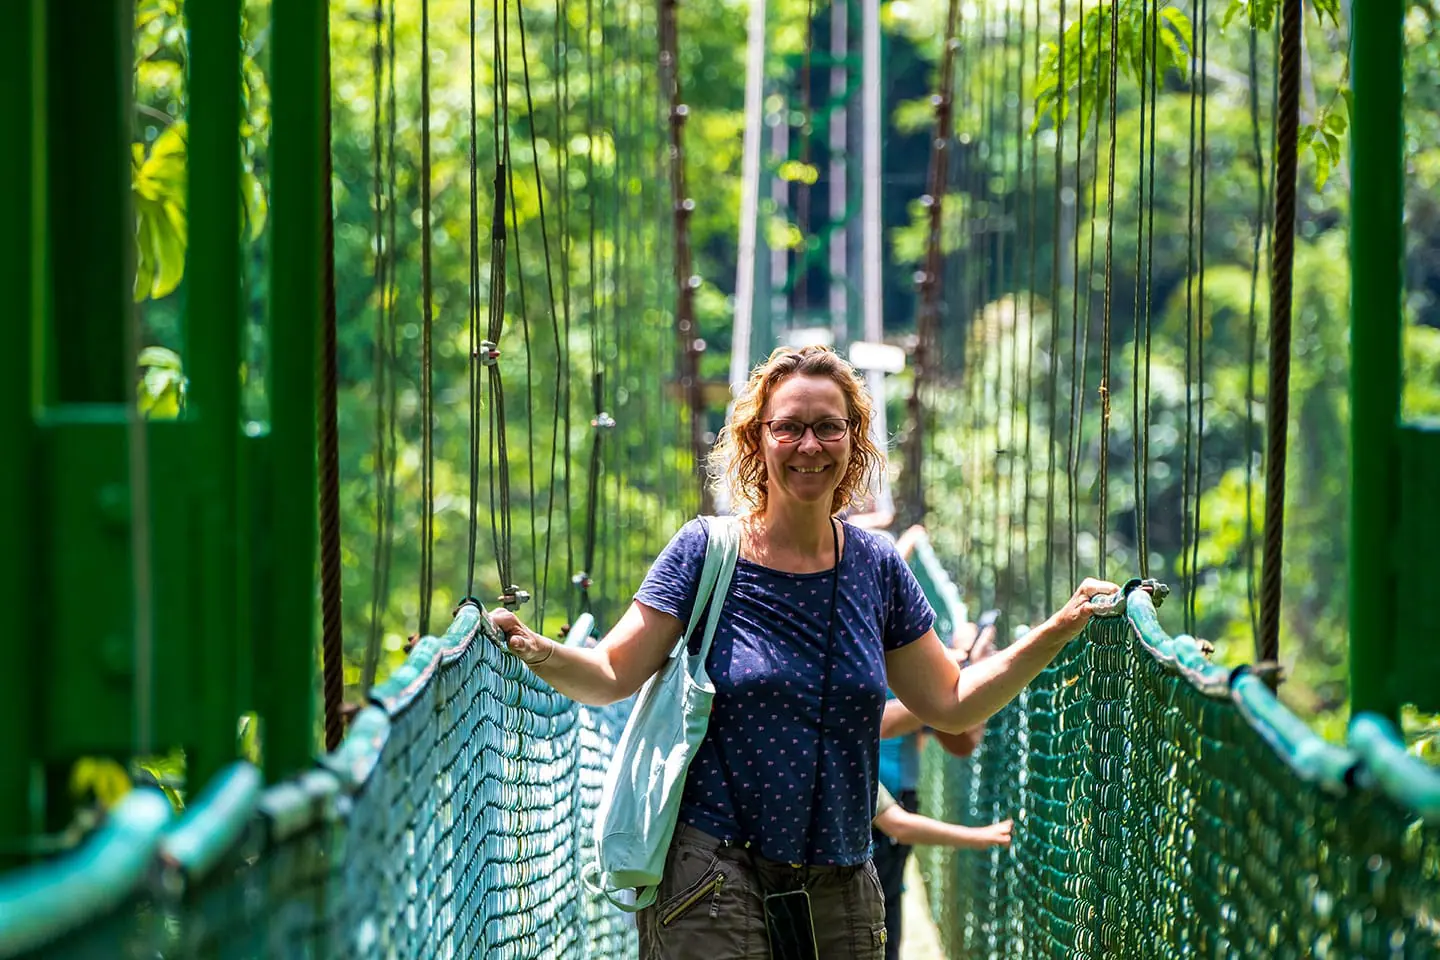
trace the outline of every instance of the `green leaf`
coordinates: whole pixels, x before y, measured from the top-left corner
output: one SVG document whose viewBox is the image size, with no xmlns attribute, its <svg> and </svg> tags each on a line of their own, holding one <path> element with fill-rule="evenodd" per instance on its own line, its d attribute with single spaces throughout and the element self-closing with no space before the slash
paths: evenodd
<svg viewBox="0 0 1440 960">
<path fill-rule="evenodd" d="M 167 128 L 153 143 L 147 155 L 140 144 L 132 145 L 132 199 L 136 220 L 137 265 L 134 298 L 138 303 L 147 298 L 160 299 L 174 291 L 183 278 L 188 237 L 187 200 L 187 145 L 185 139 L 185 123 L 176 123 Z"/>
</svg>

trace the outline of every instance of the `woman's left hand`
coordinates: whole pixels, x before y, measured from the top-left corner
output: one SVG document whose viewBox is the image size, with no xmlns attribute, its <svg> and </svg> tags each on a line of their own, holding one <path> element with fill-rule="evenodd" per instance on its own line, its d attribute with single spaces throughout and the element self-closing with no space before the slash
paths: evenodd
<svg viewBox="0 0 1440 960">
<path fill-rule="evenodd" d="M 1053 638 L 1057 646 L 1063 646 L 1082 632 L 1094 613 L 1092 599 L 1099 596 L 1109 596 L 1119 591 L 1120 587 L 1115 583 L 1094 578 L 1086 578 L 1063 607 L 1049 619 L 1049 638 Z"/>
</svg>

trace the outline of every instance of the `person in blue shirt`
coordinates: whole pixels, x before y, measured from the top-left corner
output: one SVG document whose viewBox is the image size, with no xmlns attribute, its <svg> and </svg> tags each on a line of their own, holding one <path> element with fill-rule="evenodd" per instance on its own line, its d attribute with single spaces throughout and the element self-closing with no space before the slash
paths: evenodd
<svg viewBox="0 0 1440 960">
<path fill-rule="evenodd" d="M 740 514 L 741 553 L 705 666 L 716 691 L 707 732 L 689 768 L 657 902 L 638 914 L 642 960 L 758 960 L 769 958 L 773 894 L 805 890 L 783 902 L 809 906 L 788 915 L 791 933 L 805 933 L 808 954 L 826 960 L 882 960 L 887 936 L 882 892 L 871 859 L 871 825 L 877 793 L 876 758 L 887 684 L 919 720 L 940 730 L 961 731 L 983 721 L 1019 693 L 1089 622 L 1092 597 L 1116 593 L 1116 585 L 1088 578 L 1061 609 L 1019 641 L 962 673 L 932 628 L 935 616 L 914 576 L 890 542 L 835 518 L 864 495 L 884 456 L 871 437 L 872 405 L 862 377 L 832 349 L 779 349 L 754 370 L 712 455 L 712 474 L 722 477 Z M 690 613 L 705 554 L 706 528 L 698 519 L 683 526 L 652 566 L 628 610 L 595 648 L 563 647 L 529 629 L 509 610 L 490 612 L 509 649 L 558 692 L 587 704 L 605 704 L 630 696 L 660 668 Z"/>
<path fill-rule="evenodd" d="M 921 813 L 917 790 L 920 768 L 920 756 L 925 729 L 921 721 L 890 692 L 882 719 L 878 771 L 883 797 L 888 795 L 899 809 L 913 816 Z M 873 830 L 873 860 L 885 899 L 887 933 L 886 960 L 899 960 L 902 940 L 904 877 L 907 863 L 914 846 L 907 837 L 885 827 L 877 821 Z M 994 618 L 987 613 L 983 627 L 971 622 L 958 625 L 952 638 L 951 656 L 962 669 L 993 652 Z M 945 747 L 954 755 L 967 756 L 977 749 L 983 738 L 984 726 L 982 722 L 950 738 Z M 897 551 L 907 562 L 917 536 L 924 530 L 917 526 L 906 530 L 897 543 Z"/>
</svg>

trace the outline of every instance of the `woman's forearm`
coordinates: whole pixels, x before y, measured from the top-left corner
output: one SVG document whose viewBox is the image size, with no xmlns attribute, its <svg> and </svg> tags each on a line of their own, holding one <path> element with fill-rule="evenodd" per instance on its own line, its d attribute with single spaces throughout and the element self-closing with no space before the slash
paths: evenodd
<svg viewBox="0 0 1440 960">
<path fill-rule="evenodd" d="M 994 844 L 985 832 L 979 829 L 945 822 L 910 812 L 896 806 L 877 818 L 876 825 L 886 834 L 898 842 L 910 846 L 930 845 L 951 847 L 963 849 L 986 849 Z"/>
<path fill-rule="evenodd" d="M 597 648 L 570 647 L 551 641 L 550 653 L 538 662 L 527 665 L 533 672 L 558 692 L 578 702 L 593 706 L 604 706 L 628 696 L 630 691 L 622 691 L 606 656 Z"/>
<path fill-rule="evenodd" d="M 930 724 L 940 729 L 958 733 L 984 722 L 1013 699 L 1048 666 L 1065 644 L 1067 637 L 1059 636 L 1051 620 L 1034 628 L 1010 646 L 967 667 L 959 674 L 956 699 L 948 714 Z"/>
</svg>

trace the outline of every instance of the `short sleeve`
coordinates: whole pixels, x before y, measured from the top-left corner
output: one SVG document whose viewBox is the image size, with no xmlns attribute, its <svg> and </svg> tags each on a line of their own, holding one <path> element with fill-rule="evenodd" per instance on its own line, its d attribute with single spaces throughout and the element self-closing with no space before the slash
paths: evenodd
<svg viewBox="0 0 1440 960">
<path fill-rule="evenodd" d="M 884 630 L 884 646 L 887 651 L 898 649 L 924 636 L 934 626 L 936 615 L 912 570 L 900 556 L 892 543 L 883 543 L 880 548 L 885 552 L 884 567 L 888 572 L 889 595 L 886 599 L 887 614 Z"/>
<path fill-rule="evenodd" d="M 890 808 L 897 805 L 897 801 L 884 785 L 880 784 L 878 787 L 878 795 L 875 810 L 875 816 L 878 817 Z"/>
<path fill-rule="evenodd" d="M 688 522 L 679 530 L 652 564 L 634 598 L 638 602 L 683 621 L 689 620 L 703 568 L 709 533 L 699 518 Z"/>
</svg>

